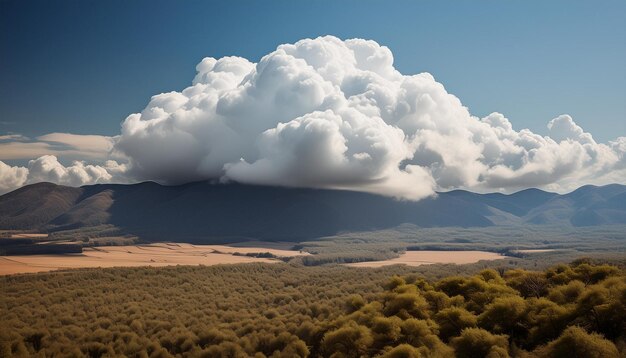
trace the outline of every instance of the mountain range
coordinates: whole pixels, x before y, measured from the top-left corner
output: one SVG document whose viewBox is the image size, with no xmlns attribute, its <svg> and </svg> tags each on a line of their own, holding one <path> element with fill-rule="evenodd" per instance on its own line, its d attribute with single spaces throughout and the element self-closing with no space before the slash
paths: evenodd
<svg viewBox="0 0 626 358">
<path fill-rule="evenodd" d="M 499 193 L 481 194 L 460 190 L 439 193 L 434 197 L 415 202 L 398 200 L 368 193 L 334 190 L 292 188 L 199 182 L 176 186 L 165 186 L 150 182 L 129 185 L 115 184 L 90 185 L 77 188 L 45 183 L 29 185 L 0 196 L 0 229 L 55 231 L 113 225 L 125 233 L 137 235 L 148 240 L 222 241 L 243 238 L 294 240 L 319 237 L 349 231 L 362 231 L 388 228 L 408 223 L 423 227 L 477 227 L 519 225 L 548 225 L 593 226 L 616 224 L 626 224 L 626 186 L 616 184 L 604 186 L 584 186 L 570 193 L 561 195 L 536 189 L 529 189 L 508 195 Z"/>
</svg>

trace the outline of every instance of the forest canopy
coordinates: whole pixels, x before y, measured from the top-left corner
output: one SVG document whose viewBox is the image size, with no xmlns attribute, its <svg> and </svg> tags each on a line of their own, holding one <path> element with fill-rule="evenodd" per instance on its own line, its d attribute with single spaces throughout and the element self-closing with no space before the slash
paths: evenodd
<svg viewBox="0 0 626 358">
<path fill-rule="evenodd" d="M 254 264 L 205 267 L 125 268 L 81 270 L 32 275 L 0 277 L 3 292 L 0 296 L 0 356 L 153 357 L 355 357 L 366 356 L 399 357 L 612 357 L 626 354 L 626 276 L 620 267 L 579 260 L 568 265 L 561 264 L 542 271 L 515 269 L 484 269 L 472 275 L 447 273 L 447 277 L 437 280 L 430 270 L 396 266 L 374 270 L 335 266 L 307 267 L 291 264 Z"/>
</svg>

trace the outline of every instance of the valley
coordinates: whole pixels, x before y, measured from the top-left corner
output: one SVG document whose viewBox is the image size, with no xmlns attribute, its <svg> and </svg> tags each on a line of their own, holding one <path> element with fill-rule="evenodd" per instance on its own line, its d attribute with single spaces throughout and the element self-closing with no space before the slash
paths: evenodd
<svg viewBox="0 0 626 358">
<path fill-rule="evenodd" d="M 152 183 L 71 188 L 46 183 L 28 186 L 0 197 L 0 283 L 3 289 L 0 324 L 10 330 L 0 333 L 0 351 L 12 356 L 50 355 L 91 356 L 233 357 L 350 356 L 452 356 L 465 350 L 481 357 L 493 352 L 518 356 L 540 357 L 575 335 L 580 342 L 610 355 L 623 348 L 623 322 L 610 318 L 624 313 L 624 276 L 626 245 L 626 223 L 622 201 L 626 186 L 586 187 L 564 196 L 532 189 L 509 195 L 453 191 L 414 203 L 363 193 L 199 183 L 168 187 Z M 509 313 L 525 324 L 523 329 L 505 330 L 493 319 L 500 306 L 515 308 Z M 464 346 L 478 334 L 488 348 Z M 586 296 L 605 291 L 593 307 L 587 305 Z M 600 312 L 601 325 L 590 312 Z"/>
</svg>

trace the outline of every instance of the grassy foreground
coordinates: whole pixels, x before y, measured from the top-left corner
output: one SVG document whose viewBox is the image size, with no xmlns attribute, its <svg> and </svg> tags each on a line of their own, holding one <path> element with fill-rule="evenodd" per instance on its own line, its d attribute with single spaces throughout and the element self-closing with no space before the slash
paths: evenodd
<svg viewBox="0 0 626 358">
<path fill-rule="evenodd" d="M 412 357 L 483 357 L 555 357 L 570 356 L 573 348 L 578 357 L 609 357 L 626 353 L 626 276 L 620 267 L 608 265 L 599 265 L 580 260 L 569 265 L 559 265 L 543 271 L 528 271 L 520 269 L 482 269 L 469 276 L 464 274 L 464 268 L 453 265 L 437 265 L 414 268 L 396 266 L 377 269 L 359 269 L 336 266 L 305 267 L 293 264 L 256 264 L 203 267 L 127 268 L 78 270 L 43 274 L 0 277 L 0 356 L 180 357 L 313 356 L 354 357 L 361 356 Z"/>
</svg>

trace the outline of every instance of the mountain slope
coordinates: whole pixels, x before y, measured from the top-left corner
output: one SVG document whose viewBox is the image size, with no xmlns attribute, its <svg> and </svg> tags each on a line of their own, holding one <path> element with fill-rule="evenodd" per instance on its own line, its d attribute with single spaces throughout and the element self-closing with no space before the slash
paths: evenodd
<svg viewBox="0 0 626 358">
<path fill-rule="evenodd" d="M 530 189 L 509 195 L 495 193 L 479 194 L 458 190 L 416 202 L 400 201 L 376 195 L 358 192 L 241 185 L 237 184 L 217 185 L 201 182 L 177 186 L 163 186 L 150 182 L 130 185 L 107 184 L 73 188 L 44 183 L 30 185 L 0 197 L 0 229 L 22 229 L 61 230 L 110 224 L 149 240 L 175 239 L 194 242 L 223 241 L 239 238 L 256 238 L 290 240 L 319 237 L 345 231 L 360 231 L 388 228 L 407 223 L 423 227 L 444 227 L 449 226 L 472 227 L 519 224 L 562 224 L 578 226 L 616 224 L 626 224 L 626 186 L 616 185 L 601 187 L 586 186 L 564 196 L 535 189 Z"/>
<path fill-rule="evenodd" d="M 23 187 L 0 197 L 0 228 L 5 229 L 24 229 L 37 228 L 43 226 L 69 210 L 76 204 L 85 189 L 61 186 L 49 183 L 40 183 Z"/>
<path fill-rule="evenodd" d="M 570 224 L 574 226 L 591 226 L 626 223 L 626 205 L 624 201 L 626 198 L 626 186 L 613 184 L 602 187 L 587 185 L 567 194 L 554 196 L 543 204 L 531 209 L 523 219 L 527 222 L 535 224 Z"/>
</svg>

